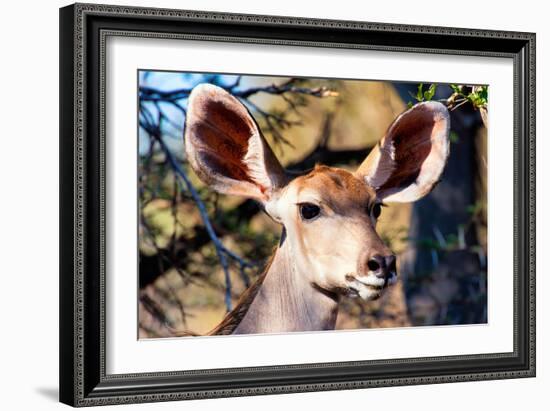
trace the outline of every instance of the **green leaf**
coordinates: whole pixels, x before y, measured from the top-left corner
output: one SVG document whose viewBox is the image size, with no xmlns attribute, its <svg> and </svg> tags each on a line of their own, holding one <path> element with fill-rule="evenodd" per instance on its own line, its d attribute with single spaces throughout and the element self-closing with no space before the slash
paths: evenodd
<svg viewBox="0 0 550 411">
<path fill-rule="evenodd" d="M 454 93 L 461 94 L 461 86 L 454 84 L 450 84 L 450 88 L 452 89 Z"/>
<path fill-rule="evenodd" d="M 484 107 L 487 105 L 488 99 L 488 87 L 486 86 L 481 86 L 476 92 L 477 95 L 476 104 L 477 107 Z"/>
<path fill-rule="evenodd" d="M 487 102 L 486 94 L 486 90 L 484 90 L 480 89 L 470 93 L 467 97 L 469 101 L 473 104 L 475 108 L 478 108 L 486 106 Z"/>
<path fill-rule="evenodd" d="M 419 83 L 417 92 L 416 99 L 419 101 L 423 101 L 424 97 L 423 96 L 423 83 Z"/>
<path fill-rule="evenodd" d="M 433 100 L 432 99 L 435 94 L 436 89 L 436 85 L 435 84 L 431 84 L 428 90 L 424 92 L 424 99 L 427 101 Z"/>
<path fill-rule="evenodd" d="M 409 109 L 413 107 L 414 104 L 410 101 L 407 103 L 407 108 Z"/>
<path fill-rule="evenodd" d="M 487 102 L 488 100 L 488 86 L 481 86 L 481 88 L 479 92 L 478 91 L 479 96 Z"/>
</svg>

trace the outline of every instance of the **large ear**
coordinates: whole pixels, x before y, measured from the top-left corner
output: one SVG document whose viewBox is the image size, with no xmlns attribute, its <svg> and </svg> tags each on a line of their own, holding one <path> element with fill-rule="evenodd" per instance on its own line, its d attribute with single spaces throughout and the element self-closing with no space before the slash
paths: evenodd
<svg viewBox="0 0 550 411">
<path fill-rule="evenodd" d="M 266 202 L 276 190 L 286 184 L 286 177 L 283 169 L 265 140 L 253 118 L 243 104 L 222 88 L 209 84 L 202 84 L 195 87 L 190 94 L 186 121 L 185 144 L 187 159 L 196 173 L 203 182 L 218 192 L 243 196 Z"/>
<path fill-rule="evenodd" d="M 417 104 L 400 115 L 389 128 L 386 134 L 369 154 L 355 173 L 369 185 L 375 189 L 379 198 L 389 202 L 412 202 L 428 194 L 439 180 L 445 166 L 449 153 L 449 142 L 450 120 L 447 108 L 441 103 L 430 101 Z"/>
</svg>

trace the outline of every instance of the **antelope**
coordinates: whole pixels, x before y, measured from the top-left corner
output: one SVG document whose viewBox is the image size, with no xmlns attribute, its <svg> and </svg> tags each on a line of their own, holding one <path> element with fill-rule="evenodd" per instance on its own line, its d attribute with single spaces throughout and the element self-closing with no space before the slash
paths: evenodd
<svg viewBox="0 0 550 411">
<path fill-rule="evenodd" d="M 368 301 L 378 299 L 386 289 L 397 282 L 396 257 L 376 233 L 376 226 L 382 204 L 392 202 L 413 202 L 428 194 L 440 179 L 448 157 L 450 121 L 447 108 L 439 102 L 421 102 L 399 115 L 376 146 L 354 172 L 338 168 L 319 165 L 307 174 L 291 176 L 283 169 L 247 108 L 236 98 L 222 88 L 209 84 L 200 84 L 194 88 L 189 98 L 185 132 L 185 149 L 188 162 L 201 181 L 217 192 L 256 200 L 270 217 L 282 226 L 280 241 L 265 271 L 243 295 L 235 307 L 209 335 L 248 334 L 335 330 L 339 301 L 345 297 L 358 297 Z"/>
</svg>

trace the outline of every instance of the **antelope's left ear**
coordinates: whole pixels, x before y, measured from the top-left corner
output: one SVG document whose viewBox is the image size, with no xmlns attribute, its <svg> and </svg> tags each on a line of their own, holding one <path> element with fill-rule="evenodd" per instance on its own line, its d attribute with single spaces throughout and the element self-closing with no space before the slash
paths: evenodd
<svg viewBox="0 0 550 411">
<path fill-rule="evenodd" d="M 446 107 L 438 102 L 429 101 L 417 104 L 400 115 L 391 125 L 386 134 L 369 154 L 355 173 L 369 185 L 375 189 L 379 198 L 387 202 L 410 202 L 415 201 L 428 194 L 439 180 L 448 158 L 449 152 L 449 142 L 450 120 L 449 113 Z"/>
</svg>

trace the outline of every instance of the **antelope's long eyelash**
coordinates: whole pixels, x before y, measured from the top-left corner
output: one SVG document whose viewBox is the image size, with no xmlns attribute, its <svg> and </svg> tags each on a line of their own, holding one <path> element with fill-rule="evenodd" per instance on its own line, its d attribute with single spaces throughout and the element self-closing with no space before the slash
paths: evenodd
<svg viewBox="0 0 550 411">
<path fill-rule="evenodd" d="M 368 214 L 376 219 L 378 219 L 380 216 L 382 211 L 382 207 L 385 205 L 382 203 L 377 202 L 373 204 L 368 211 Z"/>
<path fill-rule="evenodd" d="M 372 204 L 371 204 L 367 209 L 369 213 L 370 213 L 375 205 L 378 205 L 382 207 L 388 207 L 388 204 L 381 202 L 376 202 Z"/>
</svg>

